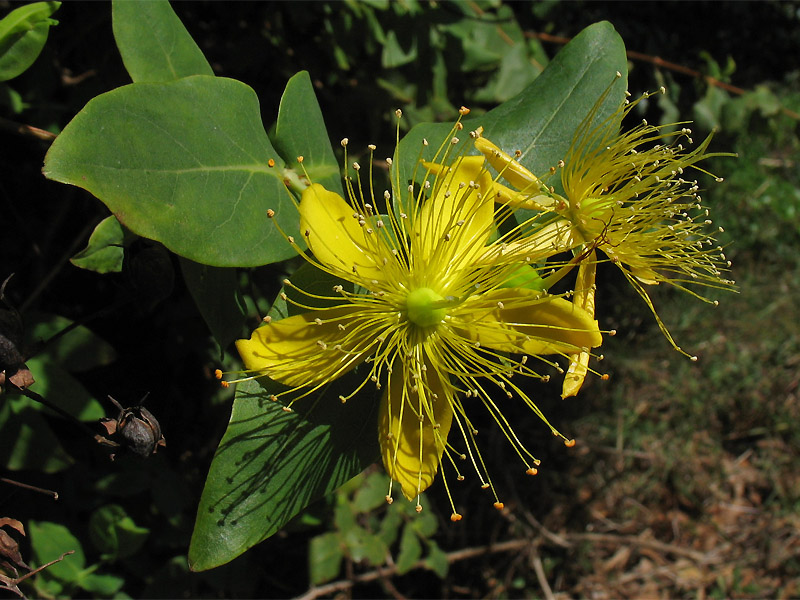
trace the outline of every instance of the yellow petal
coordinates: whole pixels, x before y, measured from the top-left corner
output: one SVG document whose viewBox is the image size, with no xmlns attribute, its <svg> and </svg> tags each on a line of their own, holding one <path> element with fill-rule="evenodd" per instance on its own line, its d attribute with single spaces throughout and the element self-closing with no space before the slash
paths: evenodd
<svg viewBox="0 0 800 600">
<path fill-rule="evenodd" d="M 538 227 L 534 233 L 511 242 L 494 243 L 484 248 L 480 256 L 474 259 L 473 264 L 485 265 L 494 264 L 507 264 L 511 262 L 538 262 L 556 254 L 571 250 L 581 242 L 574 236 L 573 229 L 569 222 L 560 218 Z"/>
<path fill-rule="evenodd" d="M 409 388 L 413 380 L 405 367 L 400 367 L 395 363 L 396 367 L 392 373 L 389 384 L 381 400 L 379 414 L 379 440 L 383 462 L 386 470 L 393 480 L 399 483 L 405 498 L 412 500 L 431 485 L 438 470 L 453 417 L 453 409 L 438 374 L 428 365 L 424 385 L 420 383 L 416 394 Z M 435 429 L 432 422 L 439 426 Z"/>
<path fill-rule="evenodd" d="M 473 256 L 482 250 L 492 231 L 494 212 L 493 201 L 489 198 L 493 184 L 492 179 L 483 167 L 484 159 L 480 156 L 460 157 L 452 167 L 426 162 L 422 164 L 437 177 L 432 185 L 431 194 L 425 203 L 412 227 L 415 245 L 414 253 L 423 260 L 440 260 L 444 262 L 456 257 L 463 264 L 468 264 Z"/>
<path fill-rule="evenodd" d="M 289 386 L 311 386 L 323 380 L 339 377 L 363 361 L 370 349 L 370 345 L 357 346 L 345 335 L 349 328 L 353 328 L 363 308 L 349 305 L 320 310 L 289 317 L 257 328 L 248 339 L 236 340 L 236 346 L 248 370 L 261 371 L 272 379 Z M 372 339 L 369 335 L 358 339 Z"/>
<path fill-rule="evenodd" d="M 541 190 L 542 186 L 538 178 L 521 164 L 490 141 L 483 137 L 479 137 L 475 139 L 475 147 L 480 151 L 495 170 L 512 185 L 526 195 L 534 195 Z"/>
<path fill-rule="evenodd" d="M 451 323 L 462 336 L 478 342 L 482 345 L 496 350 L 534 355 L 555 354 L 572 354 L 587 348 L 599 347 L 603 339 L 592 315 L 569 301 L 540 292 L 523 288 L 503 288 L 474 297 L 463 304 L 460 310 L 452 314 Z"/>
<path fill-rule="evenodd" d="M 338 194 L 329 191 L 319 184 L 313 184 L 304 190 L 299 207 L 300 219 L 300 229 L 306 237 L 307 243 L 317 260 L 330 267 L 348 273 L 356 273 L 368 280 L 384 280 L 382 270 L 385 247 L 380 243 L 376 232 L 368 233 L 366 226 L 360 225 L 356 210 L 345 202 Z"/>
<path fill-rule="evenodd" d="M 596 254 L 594 250 L 579 266 L 575 289 L 573 296 L 573 303 L 593 316 L 595 311 L 596 275 Z M 562 399 L 577 395 L 583 384 L 588 371 L 588 365 L 590 357 L 589 353 L 583 351 L 570 355 L 570 362 L 562 386 Z"/>
<path fill-rule="evenodd" d="M 522 193 L 495 182 L 492 189 L 494 196 L 494 202 L 498 204 L 506 205 L 512 208 L 516 208 L 534 210 L 542 212 L 549 210 L 555 207 L 556 201 L 554 197 L 542 194 L 534 194 Z"/>
</svg>

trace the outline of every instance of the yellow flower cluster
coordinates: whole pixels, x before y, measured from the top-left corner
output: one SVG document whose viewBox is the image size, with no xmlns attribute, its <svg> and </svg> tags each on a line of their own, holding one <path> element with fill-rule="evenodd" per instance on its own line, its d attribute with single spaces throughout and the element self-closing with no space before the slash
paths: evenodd
<svg viewBox="0 0 800 600">
<path fill-rule="evenodd" d="M 694 215 L 700 209 L 696 184 L 680 178 L 684 170 L 706 157 L 707 142 L 687 153 L 659 128 L 644 124 L 625 134 L 616 133 L 627 106 L 595 128 L 590 126 L 593 114 L 585 120 L 560 168 L 565 195 L 560 195 L 475 130 L 462 142 L 460 118 L 430 162 L 419 161 L 412 182 L 402 181 L 390 158 L 391 189 L 375 196 L 372 181 L 362 187 L 359 164 L 353 164 L 357 179 L 346 178 L 347 200 L 315 183 L 304 189 L 297 209 L 308 252 L 295 247 L 314 266 L 352 285 L 335 285 L 321 309 L 307 304 L 303 313 L 261 326 L 236 345 L 249 372 L 287 385 L 288 404 L 320 390 L 334 379 L 358 368 L 360 383 L 342 402 L 369 385 L 381 390 L 378 433 L 384 467 L 408 499 L 418 498 L 443 466 L 463 479 L 461 463 L 470 462 L 484 487 L 493 490 L 495 507 L 502 508 L 478 448 L 478 431 L 469 415 L 480 404 L 491 414 L 521 458 L 526 473 L 536 474 L 539 461 L 528 451 L 503 413 L 502 404 L 511 400 L 525 402 L 568 447 L 574 443 L 550 424 L 525 391 L 524 378 L 547 380 L 551 370 L 565 374 L 558 361 L 568 362 L 561 395 L 575 395 L 589 370 L 589 361 L 603 340 L 594 313 L 597 250 L 619 265 L 636 289 L 647 298 L 642 286 L 663 281 L 682 288 L 691 281 L 723 287 L 729 284 L 718 277 L 725 263 Z M 574 289 L 566 294 L 549 294 L 552 284 L 577 271 Z M 531 218 L 505 221 L 520 208 L 537 209 Z M 643 152 L 640 144 L 665 142 Z M 452 520 L 462 518 L 453 505 Z M 481 154 L 469 155 L 474 145 Z"/>
</svg>

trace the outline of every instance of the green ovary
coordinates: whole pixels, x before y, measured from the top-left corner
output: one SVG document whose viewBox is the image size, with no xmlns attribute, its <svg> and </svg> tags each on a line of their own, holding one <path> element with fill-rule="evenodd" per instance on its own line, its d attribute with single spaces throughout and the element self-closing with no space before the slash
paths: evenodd
<svg viewBox="0 0 800 600">
<path fill-rule="evenodd" d="M 431 288 L 424 287 L 413 290 L 406 296 L 406 306 L 408 319 L 416 325 L 425 328 L 434 326 L 438 324 L 443 320 L 447 313 L 447 306 L 445 306 L 444 298 Z"/>
</svg>

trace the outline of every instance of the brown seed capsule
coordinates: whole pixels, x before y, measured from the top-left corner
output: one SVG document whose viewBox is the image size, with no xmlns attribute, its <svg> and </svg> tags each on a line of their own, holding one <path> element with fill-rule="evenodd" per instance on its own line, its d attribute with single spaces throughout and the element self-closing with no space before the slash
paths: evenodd
<svg viewBox="0 0 800 600">
<path fill-rule="evenodd" d="M 160 425 L 155 417 L 147 409 L 140 405 L 135 407 L 123 408 L 112 396 L 107 397 L 120 411 L 116 421 L 112 419 L 104 419 L 103 423 L 110 435 L 114 436 L 121 445 L 138 456 L 145 458 L 156 453 L 158 446 L 167 446 L 161 431 Z"/>
</svg>

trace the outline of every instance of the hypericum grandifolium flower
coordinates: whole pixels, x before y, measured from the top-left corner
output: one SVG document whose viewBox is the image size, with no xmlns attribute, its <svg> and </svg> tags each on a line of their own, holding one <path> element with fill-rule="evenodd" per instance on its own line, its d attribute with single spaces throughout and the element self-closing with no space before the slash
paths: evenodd
<svg viewBox="0 0 800 600">
<path fill-rule="evenodd" d="M 590 352 L 603 341 L 593 314 L 565 298 L 527 287 L 513 287 L 521 280 L 537 281 L 542 289 L 566 275 L 583 255 L 568 263 L 549 264 L 547 274 L 532 267 L 571 247 L 554 237 L 554 230 L 536 217 L 500 235 L 495 200 L 495 184 L 482 156 L 464 156 L 466 144 L 455 137 L 463 126 L 458 122 L 431 162 L 419 162 L 414 183 L 403 181 L 389 158 L 392 188 L 375 197 L 371 177 L 368 185 L 362 185 L 359 164 L 352 164 L 357 179 L 346 178 L 347 199 L 315 183 L 303 190 L 296 215 L 270 213 L 276 223 L 298 220 L 309 252 L 298 251 L 317 268 L 354 285 L 351 290 L 339 285 L 332 289 L 325 308 L 314 307 L 310 293 L 305 313 L 264 324 L 236 345 L 250 374 L 266 376 L 291 388 L 280 395 L 292 402 L 318 390 L 359 365 L 364 376 L 342 403 L 366 385 L 381 389 L 378 438 L 384 467 L 409 500 L 430 486 L 441 465 L 463 479 L 461 462 L 470 462 L 484 487 L 493 489 L 495 506 L 502 508 L 477 447 L 478 432 L 469 415 L 481 408 L 489 411 L 519 455 L 528 474 L 535 474 L 539 462 L 525 447 L 502 411 L 503 402 L 519 401 L 528 405 L 566 445 L 574 444 L 548 422 L 520 384 L 524 378 L 548 379 L 546 372 L 556 357 Z M 453 521 L 461 518 L 453 505 Z"/>
<path fill-rule="evenodd" d="M 628 131 L 619 131 L 622 121 L 639 101 L 652 95 L 646 94 L 634 102 L 625 101 L 611 116 L 594 125 L 597 112 L 606 95 L 601 98 L 576 131 L 569 151 L 558 165 L 564 195 L 557 194 L 539 178 L 487 139 L 479 137 L 475 145 L 490 163 L 515 190 L 496 185 L 498 201 L 511 206 L 533 209 L 551 217 L 550 225 L 560 246 L 582 253 L 587 248 L 601 250 L 623 273 L 654 314 L 659 326 L 673 347 L 682 352 L 658 316 L 644 286 L 666 283 L 714 304 L 698 291 L 698 287 L 731 289 L 735 283 L 723 276 L 731 265 L 710 231 L 709 210 L 701 204 L 697 182 L 686 173 L 692 169 L 706 173 L 697 163 L 710 157 L 723 155 L 707 153 L 711 135 L 693 149 L 684 148 L 684 144 L 691 145 L 690 131 L 683 123 L 659 126 L 643 121 Z M 596 261 L 594 251 L 589 251 L 578 271 L 578 281 L 573 301 L 594 315 Z M 589 356 L 579 352 L 573 357 L 564 386 L 563 396 L 573 395 L 583 381 Z"/>
</svg>

